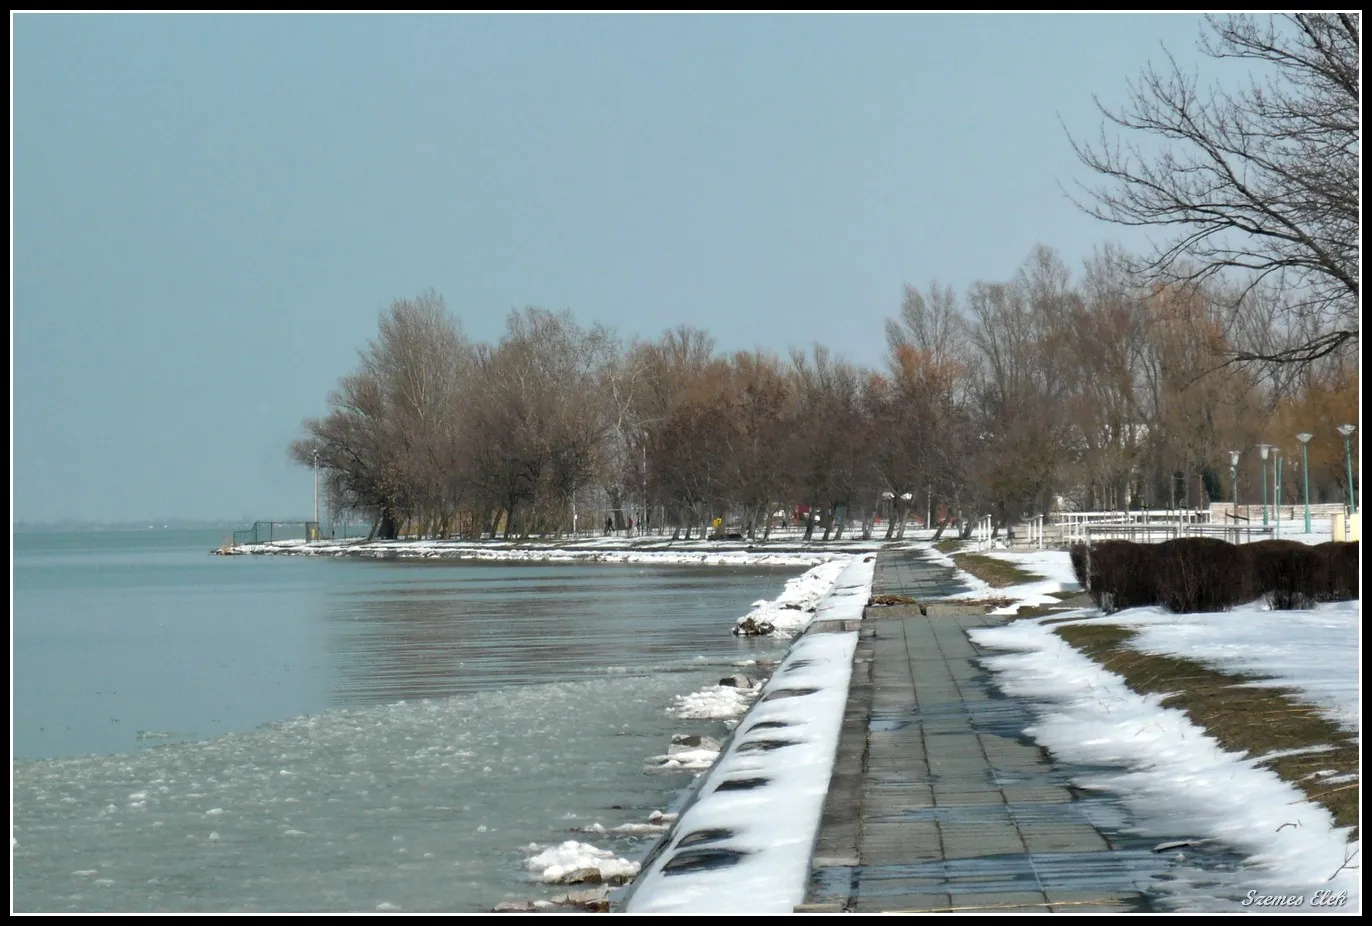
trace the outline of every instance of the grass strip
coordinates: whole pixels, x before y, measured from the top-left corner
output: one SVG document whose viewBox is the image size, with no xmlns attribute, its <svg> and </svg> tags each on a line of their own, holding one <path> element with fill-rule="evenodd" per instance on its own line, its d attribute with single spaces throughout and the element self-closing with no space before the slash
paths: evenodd
<svg viewBox="0 0 1372 926">
<path fill-rule="evenodd" d="M 1025 571 L 1008 562 L 984 555 L 968 553 L 961 553 L 950 556 L 958 568 L 986 582 L 993 587 L 1000 588 L 1024 584 L 1036 581 L 1039 577 Z"/>
<path fill-rule="evenodd" d="M 1141 653 L 1128 646 L 1137 632 L 1127 628 L 1097 624 L 1056 627 L 1054 631 L 1070 645 L 1118 675 L 1136 692 L 1165 694 L 1162 704 L 1185 711 L 1193 722 L 1207 731 L 1227 751 L 1258 757 L 1289 750 L 1319 750 L 1264 758 L 1259 763 L 1330 811 L 1338 825 L 1353 827 L 1356 839 L 1360 801 L 1360 781 L 1329 788 L 1329 772 L 1361 780 L 1357 738 L 1297 699 L 1299 693 L 1289 688 L 1255 687 L 1252 682 L 1265 680 L 1259 676 L 1221 672 L 1191 659 Z"/>
</svg>

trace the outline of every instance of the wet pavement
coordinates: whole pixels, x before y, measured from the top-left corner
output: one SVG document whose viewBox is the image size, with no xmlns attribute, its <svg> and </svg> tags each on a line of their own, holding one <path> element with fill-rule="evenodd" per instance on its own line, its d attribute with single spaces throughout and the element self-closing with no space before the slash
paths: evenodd
<svg viewBox="0 0 1372 926">
<path fill-rule="evenodd" d="M 969 629 L 1003 623 L 1007 618 L 937 609 L 903 606 L 868 607 L 861 627 L 844 725 L 811 866 L 810 882 L 801 912 L 1146 912 L 1148 882 L 1166 875 L 1167 860 L 1151 851 L 1157 841 L 1126 836 L 1127 819 L 1112 799 L 1072 788 L 1070 770 L 1062 768 L 1021 732 L 1033 721 L 1027 708 L 1001 695 L 977 660 L 984 653 L 967 638 Z M 925 600 L 960 591 L 954 572 L 911 553 L 881 553 L 872 592 Z"/>
</svg>

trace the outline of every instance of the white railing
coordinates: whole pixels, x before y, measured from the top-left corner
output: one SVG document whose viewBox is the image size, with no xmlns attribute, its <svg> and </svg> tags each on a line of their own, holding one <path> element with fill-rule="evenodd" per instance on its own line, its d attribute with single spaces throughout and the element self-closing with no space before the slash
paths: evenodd
<svg viewBox="0 0 1372 926">
<path fill-rule="evenodd" d="M 1158 530 L 1170 529 L 1176 533 L 1193 526 L 1212 524 L 1212 513 L 1210 509 L 1163 509 L 1159 510 L 1124 511 L 1062 512 L 1056 517 L 1063 530 L 1063 538 L 1066 543 L 1087 542 L 1088 528 L 1103 527 L 1127 528 L 1156 526 Z"/>
<path fill-rule="evenodd" d="M 974 534 L 978 551 L 985 551 L 991 549 L 992 539 L 992 516 L 986 515 L 978 519 Z"/>
<path fill-rule="evenodd" d="M 1086 526 L 1084 539 L 1076 542 L 1096 543 L 1105 540 L 1127 540 L 1140 543 L 1155 543 L 1182 537 L 1215 537 L 1236 544 L 1273 538 L 1274 531 L 1272 527 L 1193 523 L 1166 523 L 1155 521 L 1148 524 L 1094 524 Z"/>
</svg>

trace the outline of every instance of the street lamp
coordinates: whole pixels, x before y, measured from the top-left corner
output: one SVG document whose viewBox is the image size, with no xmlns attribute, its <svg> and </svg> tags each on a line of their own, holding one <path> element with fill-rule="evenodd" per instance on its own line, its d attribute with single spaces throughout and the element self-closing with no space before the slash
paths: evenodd
<svg viewBox="0 0 1372 926">
<path fill-rule="evenodd" d="M 313 462 L 314 498 L 314 527 L 315 535 L 314 539 L 319 540 L 319 503 L 318 480 L 318 451 L 316 447 L 312 451 Z"/>
<path fill-rule="evenodd" d="M 1234 518 L 1237 523 L 1238 517 L 1238 497 L 1237 466 L 1241 451 L 1237 450 L 1231 450 L 1231 481 L 1233 496 Z"/>
<path fill-rule="evenodd" d="M 1301 442 L 1302 452 L 1301 470 L 1303 474 L 1304 488 L 1305 523 L 1305 533 L 1309 534 L 1311 530 L 1311 519 L 1309 493 L 1308 450 L 1308 441 L 1314 436 L 1308 432 L 1302 432 L 1297 435 L 1297 439 Z"/>
<path fill-rule="evenodd" d="M 1262 462 L 1261 468 L 1262 476 L 1262 490 L 1263 524 L 1265 528 L 1268 524 L 1267 493 L 1267 479 L 1266 462 L 1269 456 L 1272 446 L 1267 444 L 1258 444 L 1258 448 Z"/>
<path fill-rule="evenodd" d="M 1351 463 L 1350 437 L 1356 427 L 1351 424 L 1343 424 L 1338 427 L 1338 431 L 1344 436 L 1347 468 L 1348 488 L 1348 498 L 1350 514 L 1357 514 L 1356 499 L 1353 484 L 1353 477 Z"/>
<path fill-rule="evenodd" d="M 1274 473 L 1273 482 L 1274 487 L 1273 512 L 1275 524 L 1275 537 L 1280 539 L 1280 508 L 1282 496 L 1282 477 L 1284 470 L 1282 463 L 1281 448 L 1273 446 L 1274 457 L 1273 462 Z"/>
</svg>

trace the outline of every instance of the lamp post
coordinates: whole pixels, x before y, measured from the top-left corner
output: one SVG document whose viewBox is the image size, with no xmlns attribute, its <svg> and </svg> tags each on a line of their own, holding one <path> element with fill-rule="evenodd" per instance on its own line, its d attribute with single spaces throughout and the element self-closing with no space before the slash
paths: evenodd
<svg viewBox="0 0 1372 926">
<path fill-rule="evenodd" d="M 1347 486 L 1350 514 L 1357 514 L 1356 499 L 1353 484 L 1353 476 L 1351 464 L 1351 455 L 1350 438 L 1356 426 L 1349 424 L 1343 424 L 1338 427 L 1338 431 L 1344 436 L 1348 481 Z"/>
<path fill-rule="evenodd" d="M 1282 463 L 1281 449 L 1274 446 L 1273 451 L 1274 456 L 1273 461 L 1274 474 L 1273 479 L 1274 490 L 1273 503 L 1273 514 L 1275 525 L 1275 537 L 1280 539 L 1280 509 L 1282 494 L 1282 478 L 1284 470 Z"/>
<path fill-rule="evenodd" d="M 1241 451 L 1237 450 L 1231 450 L 1231 481 L 1233 497 L 1234 518 L 1237 526 L 1238 512 L 1238 497 L 1237 466 Z"/>
<path fill-rule="evenodd" d="M 1314 436 L 1308 432 L 1302 432 L 1297 435 L 1297 439 L 1301 442 L 1302 452 L 1301 469 L 1303 474 L 1304 490 L 1305 522 L 1305 533 L 1309 534 L 1311 530 L 1311 519 L 1309 493 L 1308 450 L 1308 441 Z"/>
<path fill-rule="evenodd" d="M 315 535 L 314 539 L 318 540 L 319 524 L 319 503 L 318 480 L 318 451 L 316 447 L 312 450 L 313 464 L 313 484 L 314 506 L 314 527 Z"/>
<path fill-rule="evenodd" d="M 1266 462 L 1269 456 L 1272 446 L 1267 444 L 1258 444 L 1258 448 L 1262 462 L 1261 468 L 1262 476 L 1262 500 L 1263 514 L 1262 516 L 1264 528 L 1268 525 L 1267 494 L 1267 477 Z"/>
</svg>

